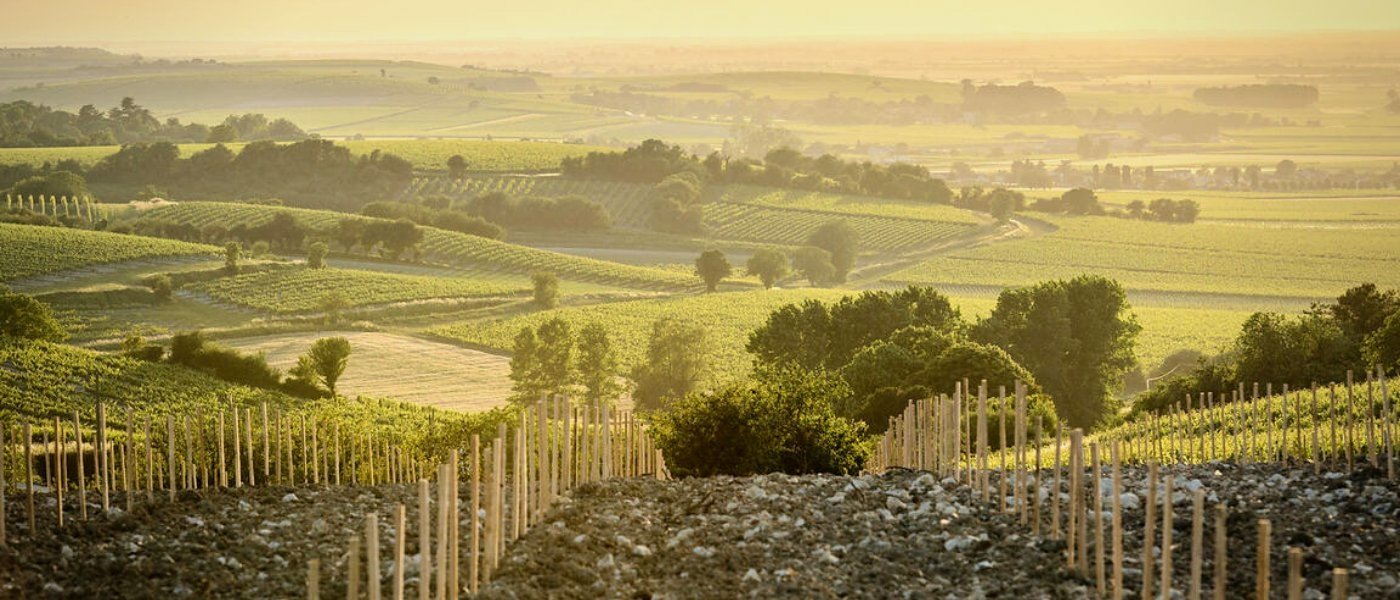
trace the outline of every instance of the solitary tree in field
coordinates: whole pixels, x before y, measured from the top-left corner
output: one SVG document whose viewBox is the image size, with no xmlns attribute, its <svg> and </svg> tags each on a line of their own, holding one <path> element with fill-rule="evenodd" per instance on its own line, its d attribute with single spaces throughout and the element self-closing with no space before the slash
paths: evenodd
<svg viewBox="0 0 1400 600">
<path fill-rule="evenodd" d="M 239 270 L 239 261 L 241 257 L 241 246 L 238 242 L 230 241 L 225 246 L 225 270 L 230 275 L 236 275 Z"/>
<path fill-rule="evenodd" d="M 667 317 L 654 322 L 645 360 L 634 368 L 631 377 L 636 384 L 633 396 L 640 410 L 653 410 L 662 408 L 667 400 L 681 397 L 697 389 L 710 375 L 707 347 L 708 338 L 703 326 L 683 321 L 674 317 Z"/>
<path fill-rule="evenodd" d="M 732 273 L 732 267 L 722 252 L 716 249 L 711 249 L 703 252 L 695 262 L 696 272 L 705 282 L 707 291 L 712 292 L 716 291 L 718 284 Z"/>
<path fill-rule="evenodd" d="M 770 288 L 789 273 L 789 265 L 787 257 L 784 253 L 771 249 L 760 249 L 747 262 L 747 274 L 759 277 L 766 290 Z"/>
<path fill-rule="evenodd" d="M 535 272 L 532 276 L 534 302 L 542 308 L 549 309 L 557 306 L 559 295 L 559 280 L 555 274 L 548 272 Z"/>
<path fill-rule="evenodd" d="M 307 264 L 309 268 L 316 269 L 320 269 L 325 267 L 325 258 L 328 252 L 328 247 L 326 243 L 322 242 L 314 242 L 308 248 L 308 253 Z"/>
<path fill-rule="evenodd" d="M 512 381 L 513 400 L 528 403 L 538 398 L 542 390 L 539 384 L 538 367 L 538 356 L 539 342 L 533 328 L 525 326 L 515 335 L 510 363 L 510 372 L 509 376 Z"/>
<path fill-rule="evenodd" d="M 352 349 L 350 342 L 345 337 L 331 337 L 317 340 L 306 354 L 299 358 L 297 366 L 293 370 L 293 376 L 313 384 L 323 385 L 333 397 L 337 394 L 337 383 L 347 366 Z"/>
<path fill-rule="evenodd" d="M 154 276 L 148 281 L 148 285 L 157 299 L 164 301 L 168 301 L 172 298 L 173 286 L 171 278 L 166 274 L 162 273 Z"/>
<path fill-rule="evenodd" d="M 465 177 L 468 166 L 466 159 L 460 155 L 453 155 L 446 162 L 449 172 L 449 176 L 454 179 L 460 179 Z"/>
<path fill-rule="evenodd" d="M 578 347 L 578 368 L 580 383 L 584 386 L 586 400 L 593 406 L 612 401 L 622 393 L 623 387 L 618 380 L 618 360 L 604 325 L 592 321 L 579 332 Z"/>
<path fill-rule="evenodd" d="M 854 267 L 859 249 L 859 235 L 845 219 L 839 219 L 828 222 L 821 226 L 809 236 L 808 244 L 822 249 L 830 253 L 830 262 L 834 269 L 832 279 L 836 282 L 844 282 L 851 269 Z"/>
<path fill-rule="evenodd" d="M 811 286 L 826 286 L 834 281 L 836 269 L 832 263 L 831 254 L 826 250 L 813 246 L 804 246 L 797 250 L 794 257 L 794 266 L 799 273 L 808 280 Z"/>
</svg>

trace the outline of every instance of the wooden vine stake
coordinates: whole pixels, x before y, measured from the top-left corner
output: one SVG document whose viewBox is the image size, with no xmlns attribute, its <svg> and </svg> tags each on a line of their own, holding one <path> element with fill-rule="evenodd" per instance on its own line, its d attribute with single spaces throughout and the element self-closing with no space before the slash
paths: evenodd
<svg viewBox="0 0 1400 600">
<path fill-rule="evenodd" d="M 406 509 L 402 503 L 395 506 L 394 520 L 395 538 L 394 561 L 394 574 L 392 586 L 392 600 L 404 600 L 405 562 L 406 540 L 407 536 Z"/>
<path fill-rule="evenodd" d="M 1259 519 L 1258 524 L 1258 542 L 1256 567 L 1256 600 L 1268 600 L 1270 593 L 1270 564 L 1271 524 L 1268 519 Z"/>
<path fill-rule="evenodd" d="M 435 570 L 438 575 L 436 589 L 436 598 L 447 599 L 448 551 L 448 533 L 449 506 L 448 497 L 450 493 L 449 473 L 450 465 L 443 464 L 438 467 L 437 518 L 437 541 Z"/>
<path fill-rule="evenodd" d="M 428 600 L 430 596 L 430 586 L 432 579 L 431 520 L 430 492 L 429 481 L 425 479 L 420 479 L 418 488 L 419 504 L 419 527 L 418 546 L 420 574 L 418 588 L 420 600 Z"/>
<path fill-rule="evenodd" d="M 1191 557 L 1189 600 L 1200 600 L 1202 593 L 1202 573 L 1204 546 L 1204 490 L 1198 488 L 1192 492 L 1192 502 Z"/>
<path fill-rule="evenodd" d="M 1146 493 L 1144 528 L 1142 551 L 1142 565 L 1143 579 L 1142 596 L 1144 600 L 1154 600 L 1153 588 L 1154 556 L 1152 550 L 1154 542 L 1156 519 L 1156 505 L 1158 473 L 1158 468 L 1156 462 L 1148 462 L 1148 485 Z"/>
<path fill-rule="evenodd" d="M 1294 547 L 1288 549 L 1288 573 L 1287 594 L 1288 600 L 1302 600 L 1303 584 L 1303 580 L 1301 572 L 1302 568 L 1302 549 Z"/>
<path fill-rule="evenodd" d="M 80 517 L 85 521 L 88 519 L 88 514 L 86 498 L 86 471 L 83 448 L 83 438 L 82 431 L 80 427 L 80 419 L 78 411 L 74 410 L 73 416 L 75 439 L 78 451 L 78 458 L 77 463 L 78 469 L 77 476 L 79 493 L 77 499 L 79 506 Z"/>
<path fill-rule="evenodd" d="M 1113 570 L 1111 599 L 1119 600 L 1124 596 L 1123 583 L 1123 520 L 1121 500 L 1121 464 L 1119 443 L 1115 440 L 1112 444 L 1110 449 L 1112 468 L 1112 489 L 1111 504 L 1113 517 L 1111 537 Z"/>
<path fill-rule="evenodd" d="M 32 539 L 36 534 L 35 490 L 33 471 L 32 426 L 27 422 L 23 427 L 23 433 L 20 441 L 23 445 L 25 466 L 25 477 L 24 481 L 27 494 L 27 512 L 28 534 Z"/>
<path fill-rule="evenodd" d="M 1227 510 L 1225 504 L 1221 503 L 1215 506 L 1214 513 L 1215 521 L 1214 558 L 1214 600 L 1226 600 L 1227 574 Z"/>
<path fill-rule="evenodd" d="M 1105 561 L 1103 510 L 1103 486 L 1099 467 L 1100 463 L 1099 448 L 1097 443 L 1090 443 L 1091 464 L 1093 481 L 1093 508 L 1095 532 L 1094 544 L 1095 550 L 1095 566 L 1096 588 L 1098 594 L 1101 598 L 1106 594 L 1107 588 Z"/>
<path fill-rule="evenodd" d="M 1349 596 L 1348 590 L 1349 586 L 1348 580 L 1349 576 L 1348 569 L 1338 567 L 1333 569 L 1332 596 L 1332 600 L 1347 600 Z"/>
<path fill-rule="evenodd" d="M 97 441 L 98 469 L 103 510 L 104 514 L 110 512 L 110 499 L 109 472 L 111 468 L 108 458 L 107 451 L 106 418 L 104 403 L 98 403 L 97 408 L 97 430 L 96 437 Z M 25 444 L 27 448 L 30 440 L 26 434 Z"/>
<path fill-rule="evenodd" d="M 5 435 L 7 424 L 0 424 L 0 547 L 7 546 L 7 516 L 6 495 L 8 492 L 5 472 L 6 468 L 5 453 L 6 446 Z"/>
<path fill-rule="evenodd" d="M 471 437 L 471 482 L 470 549 L 470 556 L 468 567 L 469 588 L 472 594 L 476 594 L 479 588 L 480 574 L 480 542 L 481 472 L 480 440 L 479 435 L 474 433 Z"/>
<path fill-rule="evenodd" d="M 320 559 L 313 559 L 308 560 L 307 579 L 307 596 L 308 600 L 319 600 L 320 596 L 319 592 L 320 574 Z"/>
<path fill-rule="evenodd" d="M 1172 598 L 1173 574 L 1173 539 L 1174 535 L 1173 518 L 1174 504 L 1173 500 L 1174 490 L 1174 480 L 1173 475 L 1169 474 L 1164 477 L 1164 489 L 1162 499 L 1161 582 L 1161 595 L 1165 598 Z"/>
<path fill-rule="evenodd" d="M 381 600 L 382 584 L 380 569 L 380 555 L 378 521 L 378 513 L 368 514 L 365 523 L 366 568 L 367 574 L 367 585 L 369 600 Z"/>
<path fill-rule="evenodd" d="M 361 575 L 360 552 L 361 542 L 360 537 L 357 535 L 350 538 L 347 556 L 348 573 L 347 578 L 347 600 L 359 600 L 360 595 L 359 590 Z"/>
</svg>

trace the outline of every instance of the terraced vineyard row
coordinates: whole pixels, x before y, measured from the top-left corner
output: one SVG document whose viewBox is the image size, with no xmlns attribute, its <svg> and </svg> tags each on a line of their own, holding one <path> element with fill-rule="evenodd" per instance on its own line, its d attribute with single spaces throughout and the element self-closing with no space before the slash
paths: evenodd
<svg viewBox="0 0 1400 600">
<path fill-rule="evenodd" d="M 611 284 L 644 289 L 688 289 L 698 285 L 697 278 L 656 269 L 626 265 L 521 246 L 471 235 L 422 226 L 424 237 L 419 246 L 426 261 L 444 265 L 472 268 L 493 272 L 528 274 L 535 271 L 551 271 L 563 279 Z M 255 225 L 268 220 L 278 211 L 289 212 L 308 225 L 318 228 L 328 228 L 340 220 L 349 218 L 369 221 L 371 218 L 326 211 L 280 208 L 232 203 L 195 203 L 184 203 L 152 210 L 149 215 L 199 226 L 216 222 L 228 226 L 236 224 Z"/>
<path fill-rule="evenodd" d="M 218 300 L 261 310 L 288 313 L 318 310 L 320 299 L 327 293 L 339 292 L 354 306 L 444 298 L 463 298 L 528 294 L 528 284 L 521 281 L 508 282 L 491 279 L 482 280 L 404 275 L 345 269 L 310 269 L 298 268 L 246 274 L 192 285 L 188 288 L 203 292 Z"/>
<path fill-rule="evenodd" d="M 211 254 L 217 251 L 215 247 L 178 241 L 76 229 L 12 224 L 0 224 L 0 245 L 3 255 L 0 259 L 0 281 L 20 278 L 108 263 L 145 258 Z"/>
<path fill-rule="evenodd" d="M 441 195 L 459 199 L 467 199 L 493 192 L 501 192 L 514 196 L 535 196 L 550 197 L 579 196 L 602 203 L 611 215 L 614 225 L 639 228 L 647 226 L 650 213 L 648 202 L 650 186 L 632 183 L 572 179 L 555 177 L 500 176 L 482 176 L 457 179 L 442 177 L 416 178 L 405 192 L 405 198 Z"/>
<path fill-rule="evenodd" d="M 958 236 L 971 230 L 973 225 L 950 222 L 938 222 L 888 217 L 849 215 L 824 211 L 775 208 L 752 204 L 714 203 L 705 206 L 705 220 L 717 238 L 794 245 L 804 244 L 813 231 L 828 222 L 837 219 L 845 220 L 859 233 L 862 250 L 889 251 L 934 244 Z"/>
</svg>

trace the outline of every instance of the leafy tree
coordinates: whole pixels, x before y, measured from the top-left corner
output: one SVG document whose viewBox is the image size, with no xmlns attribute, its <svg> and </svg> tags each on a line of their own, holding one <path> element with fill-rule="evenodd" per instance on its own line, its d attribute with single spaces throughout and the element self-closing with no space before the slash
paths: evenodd
<svg viewBox="0 0 1400 600">
<path fill-rule="evenodd" d="M 533 328 L 527 326 L 520 329 L 514 340 L 510 364 L 510 377 L 512 381 L 513 401 L 529 403 L 537 399 L 543 390 L 539 383 L 539 341 Z"/>
<path fill-rule="evenodd" d="M 854 267 L 859 249 L 859 235 L 844 218 L 828 222 L 821 226 L 810 235 L 807 241 L 808 245 L 818 247 L 830 253 L 830 261 L 834 269 L 832 277 L 836 282 L 844 282 L 851 269 Z"/>
<path fill-rule="evenodd" d="M 921 326 L 945 333 L 959 332 L 965 327 L 960 314 L 942 294 L 931 288 L 911 286 L 901 290 L 868 291 L 844 298 L 829 306 L 818 301 L 808 300 L 799 305 L 786 305 L 771 313 L 765 323 L 751 333 L 746 347 L 758 364 L 775 365 L 790 363 L 809 369 L 822 368 L 834 371 L 846 365 L 857 351 L 906 327 Z"/>
<path fill-rule="evenodd" d="M 80 175 L 72 172 L 60 170 L 44 175 L 40 175 L 27 178 L 14 185 L 11 189 L 6 192 L 21 196 L 67 197 L 73 199 L 88 196 L 89 192 L 84 178 Z"/>
<path fill-rule="evenodd" d="M 619 382 L 618 359 L 607 333 L 606 327 L 596 322 L 592 322 L 580 329 L 577 347 L 578 353 L 578 369 L 580 381 L 584 388 L 585 399 L 593 406 L 612 401 L 622 393 L 623 387 Z"/>
<path fill-rule="evenodd" d="M 337 222 L 335 227 L 332 232 L 332 235 L 342 246 L 347 253 L 351 252 L 356 245 L 360 243 L 365 231 L 365 226 L 364 222 L 358 219 L 342 219 Z"/>
<path fill-rule="evenodd" d="M 448 159 L 446 163 L 449 173 L 449 177 L 456 179 L 461 179 L 465 177 L 468 166 L 466 159 L 460 155 L 453 155 Z"/>
<path fill-rule="evenodd" d="M 705 328 L 698 324 L 683 321 L 675 317 L 666 317 L 654 322 L 644 362 L 635 366 L 630 378 L 637 384 L 633 396 L 639 410 L 656 410 L 662 408 L 668 400 L 682 397 L 695 390 L 710 377 L 710 366 L 708 360 L 708 340 Z"/>
<path fill-rule="evenodd" d="M 239 262 L 241 257 L 242 249 L 239 243 L 234 241 L 226 242 L 225 249 L 225 271 L 230 275 L 236 275 L 239 270 Z"/>
<path fill-rule="evenodd" d="M 67 334 L 54 316 L 49 306 L 27 295 L 12 292 L 0 285 L 0 337 L 9 337 L 45 341 L 58 342 L 66 339 Z"/>
<path fill-rule="evenodd" d="M 1291 385 L 1296 388 L 1316 382 L 1335 381 L 1344 377 L 1346 371 L 1361 358 L 1361 350 L 1333 320 L 1317 314 L 1306 314 L 1293 319 L 1278 313 L 1254 313 L 1243 325 L 1233 347 L 1236 380 L 1241 383 L 1266 382 Z"/>
<path fill-rule="evenodd" d="M 1287 180 L 1294 178 L 1297 174 L 1298 168 L 1296 163 L 1289 159 L 1285 159 L 1277 163 L 1275 169 L 1275 176 L 1280 179 Z"/>
<path fill-rule="evenodd" d="M 308 253 L 307 264 L 309 268 L 316 269 L 326 268 L 325 259 L 328 252 L 328 247 L 326 243 L 317 241 L 311 244 L 308 248 Z"/>
<path fill-rule="evenodd" d="M 575 381 L 574 349 L 575 340 L 568 322 L 556 317 L 542 323 L 537 331 L 538 345 L 536 351 L 536 372 L 541 390 L 553 392 L 566 391 Z"/>
<path fill-rule="evenodd" d="M 339 322 L 344 311 L 350 308 L 352 304 L 350 300 L 343 292 L 336 290 L 327 293 L 321 296 L 318 303 L 319 307 L 324 314 L 328 324 L 335 324 Z"/>
<path fill-rule="evenodd" d="M 758 277 L 766 289 L 771 289 L 776 282 L 787 276 L 789 272 L 789 266 L 787 256 L 778 250 L 764 248 L 757 251 L 747 262 L 747 275 Z"/>
<path fill-rule="evenodd" d="M 999 222 L 1006 223 L 1015 211 L 1021 208 L 1024 201 L 1024 196 L 1018 196 L 1019 194 L 1003 188 L 996 188 L 988 197 L 988 212 Z"/>
<path fill-rule="evenodd" d="M 1373 283 L 1364 283 L 1346 290 L 1334 303 L 1313 306 L 1309 312 L 1330 316 L 1345 333 L 1354 341 L 1359 344 L 1371 333 L 1382 328 L 1391 315 L 1400 310 L 1400 294 L 1393 290 L 1382 291 Z"/>
<path fill-rule="evenodd" d="M 832 264 L 831 254 L 826 250 L 813 246 L 802 246 L 796 252 L 794 258 L 794 266 L 799 273 L 808 280 L 809 284 L 813 286 L 824 286 L 835 282 L 836 267 Z"/>
<path fill-rule="evenodd" d="M 1099 214 L 1101 210 L 1098 199 L 1092 190 L 1085 188 L 1075 188 L 1065 192 L 1061 197 L 1066 212 L 1070 214 L 1082 215 Z"/>
<path fill-rule="evenodd" d="M 555 274 L 548 272 L 537 272 L 531 275 L 533 287 L 533 298 L 536 305 L 545 309 L 551 309 L 558 305 L 559 293 L 559 280 Z"/>
<path fill-rule="evenodd" d="M 1390 315 L 1381 327 L 1368 336 L 1364 344 L 1363 350 L 1365 358 L 1372 367 L 1379 367 L 1390 373 L 1394 373 L 1400 369 L 1400 310 Z"/>
<path fill-rule="evenodd" d="M 732 268 L 722 251 L 715 249 L 703 251 L 695 263 L 696 272 L 704 281 L 708 292 L 715 292 L 718 284 L 732 273 Z"/>
<path fill-rule="evenodd" d="M 220 124 L 210 128 L 208 136 L 204 142 L 218 144 L 231 143 L 239 141 L 239 134 L 237 128 L 228 124 Z"/>
<path fill-rule="evenodd" d="M 832 406 L 849 392 L 840 379 L 827 373 L 792 369 L 784 369 L 757 375 L 751 380 L 732 384 L 710 393 L 692 393 L 675 403 L 670 410 L 657 414 L 654 420 L 654 438 L 667 457 L 669 466 L 676 474 L 694 476 L 732 475 L 739 476 L 773 472 L 796 474 L 824 473 L 850 474 L 860 470 L 868 453 L 862 424 L 839 417 Z"/>
<path fill-rule="evenodd" d="M 294 370 L 295 374 L 305 380 L 325 387 L 332 397 L 337 395 L 337 383 L 347 366 L 353 348 L 345 337 L 331 337 L 317 340 L 306 354 L 299 358 L 297 366 Z"/>
<path fill-rule="evenodd" d="M 1136 362 L 1133 347 L 1140 328 L 1131 312 L 1123 288 L 1117 282 L 1098 276 L 1085 275 L 1066 281 L 1049 281 L 1030 287 L 1011 289 L 1002 292 L 990 317 L 979 322 L 973 330 L 974 340 L 1001 347 L 1033 374 L 1037 382 L 1055 399 L 1057 413 L 1074 427 L 1090 428 L 1114 411 L 1112 389 Z"/>
<path fill-rule="evenodd" d="M 162 301 L 170 301 L 173 293 L 173 285 L 170 276 L 161 272 L 150 278 L 147 283 L 156 298 Z"/>
</svg>

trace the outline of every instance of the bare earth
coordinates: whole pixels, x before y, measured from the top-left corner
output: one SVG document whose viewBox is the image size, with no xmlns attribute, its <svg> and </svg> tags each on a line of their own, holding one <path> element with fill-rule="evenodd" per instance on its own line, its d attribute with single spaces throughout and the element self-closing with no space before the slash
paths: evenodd
<svg viewBox="0 0 1400 600">
<path fill-rule="evenodd" d="M 509 358 L 400 334 L 373 332 L 318 332 L 261 336 L 218 341 L 223 345 L 246 351 L 264 352 L 270 364 L 280 369 L 289 369 L 317 338 L 336 336 L 346 337 L 354 349 L 339 387 L 342 394 L 388 397 L 408 402 L 463 412 L 483 411 L 505 404 L 510 391 Z"/>
</svg>

